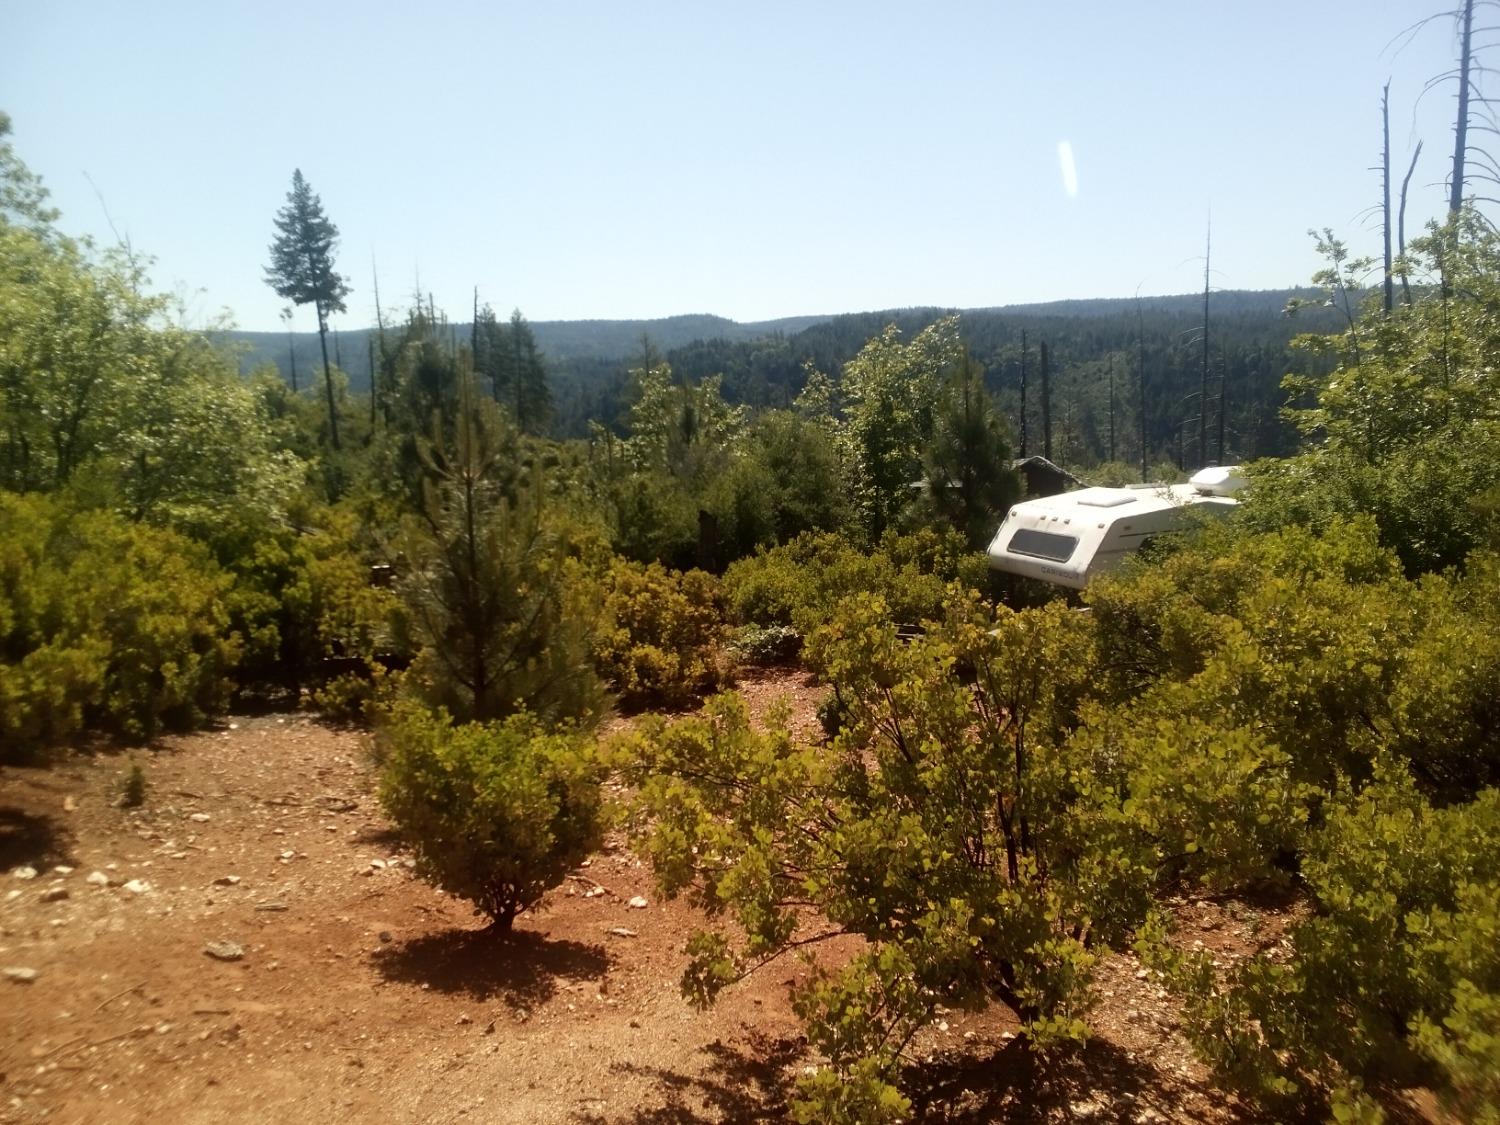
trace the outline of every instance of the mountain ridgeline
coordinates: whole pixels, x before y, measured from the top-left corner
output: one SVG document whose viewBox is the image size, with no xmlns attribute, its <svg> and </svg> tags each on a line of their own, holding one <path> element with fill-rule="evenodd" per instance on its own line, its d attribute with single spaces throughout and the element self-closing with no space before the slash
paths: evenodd
<svg viewBox="0 0 1500 1125">
<path fill-rule="evenodd" d="M 1284 454 L 1296 444 L 1281 418 L 1283 376 L 1314 363 L 1313 357 L 1295 354 L 1290 341 L 1303 332 L 1333 332 L 1342 326 L 1337 311 L 1322 306 L 1319 290 L 1217 291 L 1210 297 L 1205 381 L 1202 294 L 1070 301 L 962 310 L 960 332 L 1008 417 L 1018 449 L 1024 432 L 1026 453 L 1046 453 L 1044 433 L 1050 427 L 1052 459 L 1074 465 L 1171 460 L 1181 465 Z M 591 418 L 619 428 L 634 393 L 629 373 L 648 347 L 666 358 L 678 379 L 692 382 L 721 374 L 725 399 L 757 408 L 789 407 L 802 388 L 808 365 L 833 375 L 890 323 L 909 336 L 953 310 L 926 307 L 743 323 L 711 315 L 688 315 L 652 320 L 537 321 L 530 325 L 545 361 L 554 407 L 552 432 L 562 438 L 583 436 Z M 240 348 L 242 372 L 273 363 L 283 378 L 307 389 L 319 362 L 317 333 L 231 332 L 228 339 Z M 354 391 L 369 390 L 373 329 L 335 332 L 331 349 Z M 1040 345 L 1047 345 L 1050 418 L 1044 420 Z M 470 324 L 449 325 L 455 344 L 469 341 Z M 1284 312 L 1293 297 L 1313 301 L 1293 317 Z M 1204 396 L 1208 414 L 1199 421 Z"/>
</svg>

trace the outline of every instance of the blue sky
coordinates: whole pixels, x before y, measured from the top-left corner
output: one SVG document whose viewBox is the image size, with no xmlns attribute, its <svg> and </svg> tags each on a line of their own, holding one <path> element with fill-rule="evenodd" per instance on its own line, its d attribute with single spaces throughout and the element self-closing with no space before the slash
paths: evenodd
<svg viewBox="0 0 1500 1125">
<path fill-rule="evenodd" d="M 518 306 L 532 319 L 625 318 L 708 311 L 741 320 L 919 305 L 973 307 L 1064 298 L 1182 292 L 1200 287 L 1205 224 L 1212 213 L 1216 287 L 1265 288 L 1301 283 L 1318 267 L 1306 229 L 1326 226 L 1373 251 L 1375 221 L 1360 214 L 1378 201 L 1379 86 L 1390 77 L 1398 179 L 1415 139 L 1426 140 L 1408 214 L 1409 230 L 1442 211 L 1451 149 L 1451 88 L 1418 98 L 1425 80 L 1453 66 L 1452 21 L 1435 21 L 1401 50 L 1391 41 L 1428 10 L 1387 0 L 1260 2 L 818 4 L 536 3 L 28 3 L 0 0 L 0 106 L 12 115 L 18 154 L 47 179 L 68 231 L 113 240 L 100 196 L 120 233 L 156 259 L 156 285 L 183 294 L 190 321 L 205 322 L 225 307 L 242 328 L 278 329 L 281 303 L 261 280 L 273 216 L 299 166 L 342 231 L 339 266 L 353 284 L 346 327 L 373 321 L 372 260 L 378 262 L 383 303 L 400 306 L 419 285 L 456 319 L 467 319 L 473 286 L 503 314 Z M 1065 141 L 1072 151 L 1077 193 L 1069 194 L 1059 151 Z"/>
</svg>

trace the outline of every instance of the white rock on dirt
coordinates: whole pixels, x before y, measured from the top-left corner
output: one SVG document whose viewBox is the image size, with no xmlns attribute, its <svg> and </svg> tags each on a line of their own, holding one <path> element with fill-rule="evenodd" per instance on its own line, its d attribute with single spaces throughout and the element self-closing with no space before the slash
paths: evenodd
<svg viewBox="0 0 1500 1125">
<path fill-rule="evenodd" d="M 145 880 L 137 879 L 131 879 L 123 884 L 124 890 L 133 894 L 140 895 L 149 893 L 152 889 L 151 884 Z"/>
<path fill-rule="evenodd" d="M 233 886 L 238 884 L 241 880 L 238 875 L 229 874 L 217 877 L 213 881 L 214 885 L 225 886 Z"/>
<path fill-rule="evenodd" d="M 10 967 L 0 970 L 0 975 L 15 983 L 29 984 L 35 982 L 40 976 L 39 972 L 33 968 L 23 967 Z"/>
<path fill-rule="evenodd" d="M 28 865 L 24 865 L 13 869 L 11 873 L 14 878 L 25 880 L 35 879 L 38 873 L 36 868 Z"/>
<path fill-rule="evenodd" d="M 645 897 L 637 895 L 633 897 L 628 901 L 627 906 L 633 909 L 644 909 L 648 907 L 649 903 Z"/>
<path fill-rule="evenodd" d="M 94 886 L 105 887 L 109 885 L 110 881 L 109 876 L 103 872 L 97 870 L 92 872 L 86 877 L 85 882 Z"/>
<path fill-rule="evenodd" d="M 70 892 L 66 887 L 58 886 L 54 886 L 49 888 L 41 893 L 40 900 L 45 903 L 56 902 L 70 898 Z"/>
<path fill-rule="evenodd" d="M 190 815 L 189 819 L 194 822 L 199 823 L 208 823 L 211 819 L 209 814 L 198 812 Z"/>
<path fill-rule="evenodd" d="M 55 875 L 66 877 L 74 872 L 75 868 L 67 865 L 56 865 L 52 870 Z"/>
<path fill-rule="evenodd" d="M 207 943 L 203 950 L 206 955 L 216 960 L 228 962 L 232 962 L 242 960 L 245 954 L 243 947 L 233 942 L 221 940 Z"/>
</svg>

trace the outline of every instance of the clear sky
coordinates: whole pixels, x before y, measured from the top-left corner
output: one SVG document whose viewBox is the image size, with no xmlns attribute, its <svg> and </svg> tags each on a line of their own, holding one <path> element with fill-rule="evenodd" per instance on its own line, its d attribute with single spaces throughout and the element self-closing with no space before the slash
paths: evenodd
<svg viewBox="0 0 1500 1125">
<path fill-rule="evenodd" d="M 262 281 L 274 216 L 299 166 L 343 233 L 338 264 L 353 286 L 346 327 L 373 321 L 372 260 L 377 261 L 384 304 L 401 305 L 419 285 L 456 319 L 468 319 L 472 286 L 503 315 L 518 305 L 531 320 L 652 317 L 706 311 L 743 320 L 920 305 L 971 307 L 1081 297 L 1184 292 L 1201 288 L 1204 227 L 1212 213 L 1214 285 L 1228 289 L 1298 285 L 1318 267 L 1306 229 L 1324 226 L 1375 250 L 1380 85 L 1392 79 L 1392 135 L 1398 181 L 1415 140 L 1426 140 L 1407 217 L 1409 230 L 1442 211 L 1451 154 L 1452 87 L 1419 98 L 1424 82 L 1453 66 L 1453 22 L 1437 20 L 1400 49 L 1399 34 L 1431 9 L 1393 0 L 990 3 L 502 3 L 0 2 L 0 107 L 12 114 L 16 151 L 51 187 L 66 230 L 112 240 L 101 197 L 117 230 L 154 258 L 157 287 L 181 291 L 199 323 L 226 307 L 243 328 L 278 329 L 281 303 Z"/>
</svg>

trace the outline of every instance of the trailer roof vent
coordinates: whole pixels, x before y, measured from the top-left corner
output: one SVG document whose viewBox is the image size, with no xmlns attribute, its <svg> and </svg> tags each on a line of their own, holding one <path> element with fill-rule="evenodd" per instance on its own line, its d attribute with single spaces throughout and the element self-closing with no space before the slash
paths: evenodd
<svg viewBox="0 0 1500 1125">
<path fill-rule="evenodd" d="M 1134 502 L 1138 499 L 1138 495 L 1126 489 L 1098 489 L 1092 491 L 1092 495 L 1080 496 L 1077 501 L 1079 505 L 1103 508 L 1110 508 Z"/>
<path fill-rule="evenodd" d="M 1248 482 L 1241 472 L 1239 466 L 1222 466 L 1202 469 L 1191 477 L 1189 482 L 1199 494 L 1211 496 L 1228 497 L 1233 495 L 1244 488 Z"/>
</svg>

